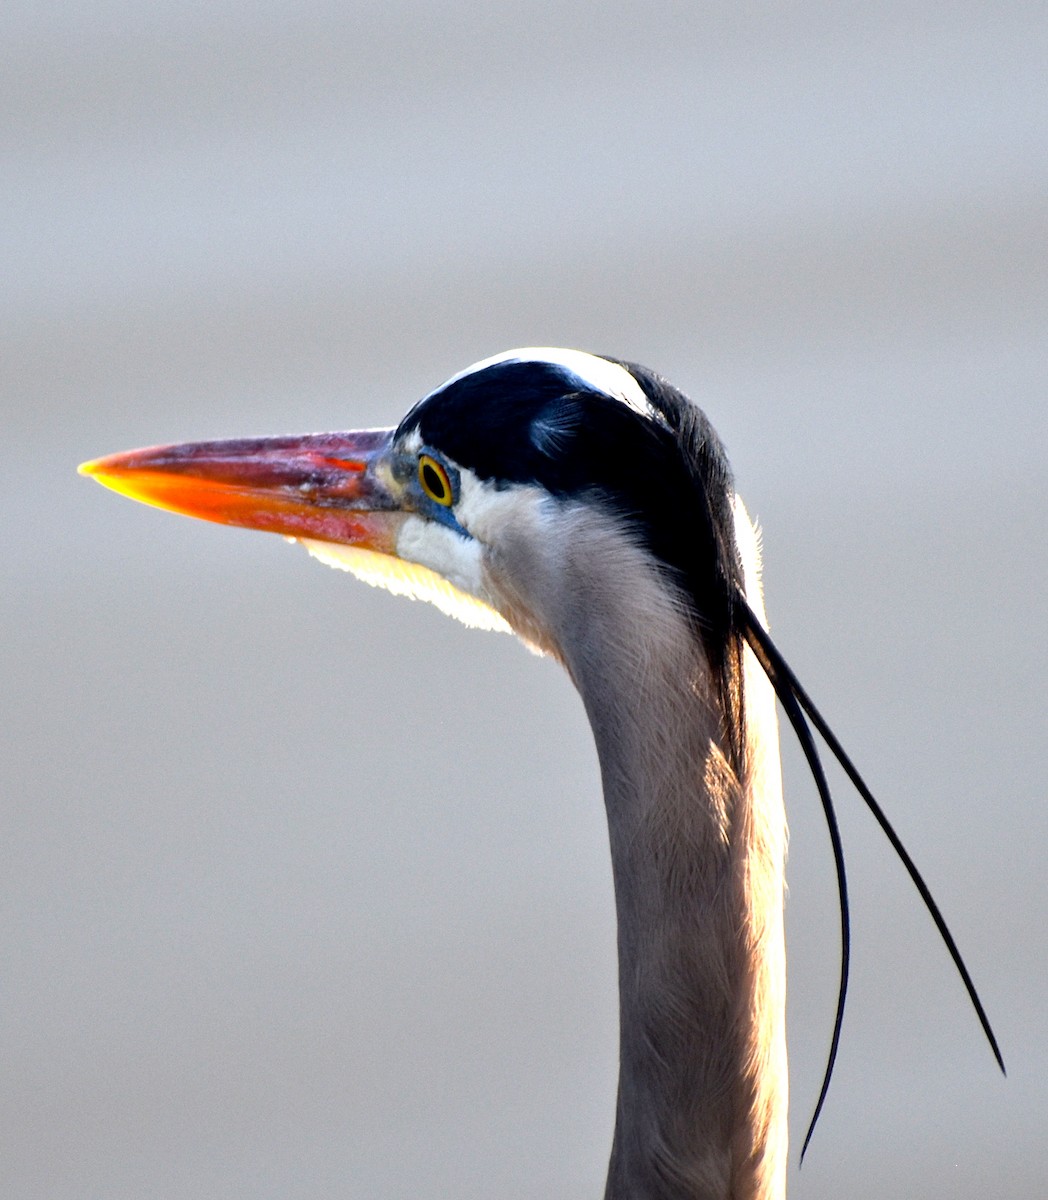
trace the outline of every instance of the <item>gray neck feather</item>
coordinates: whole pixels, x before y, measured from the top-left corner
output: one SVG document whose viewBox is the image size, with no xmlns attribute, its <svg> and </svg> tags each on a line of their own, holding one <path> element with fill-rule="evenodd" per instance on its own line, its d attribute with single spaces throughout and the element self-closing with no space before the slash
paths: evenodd
<svg viewBox="0 0 1048 1200">
<path fill-rule="evenodd" d="M 620 1017 L 620 1080 L 606 1200 L 767 1200 L 784 1195 L 786 1128 L 782 874 L 785 839 L 773 697 L 747 650 L 743 669 L 747 740 L 741 780 L 725 758 L 724 716 L 705 656 L 673 590 L 616 522 L 581 506 L 558 515 L 574 528 L 504 546 L 503 578 L 527 581 L 499 604 L 521 635 L 563 660 L 585 703 L 600 759 L 610 839 L 618 922 Z M 759 600 L 755 561 L 747 583 L 751 602 Z M 570 564 L 556 561 L 553 547 L 570 547 Z"/>
</svg>

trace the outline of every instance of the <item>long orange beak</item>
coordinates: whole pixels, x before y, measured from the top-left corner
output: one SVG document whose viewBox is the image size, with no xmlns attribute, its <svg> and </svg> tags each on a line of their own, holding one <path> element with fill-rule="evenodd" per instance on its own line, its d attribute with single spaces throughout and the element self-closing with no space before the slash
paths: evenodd
<svg viewBox="0 0 1048 1200">
<path fill-rule="evenodd" d="M 259 439 L 243 439 L 153 447 L 116 454 L 82 464 L 78 470 L 117 492 L 148 504 L 214 522 L 279 533 L 286 536 L 341 543 L 394 555 L 397 534 L 406 514 L 399 508 L 389 470 L 382 469 L 392 436 L 392 429 Z"/>
</svg>

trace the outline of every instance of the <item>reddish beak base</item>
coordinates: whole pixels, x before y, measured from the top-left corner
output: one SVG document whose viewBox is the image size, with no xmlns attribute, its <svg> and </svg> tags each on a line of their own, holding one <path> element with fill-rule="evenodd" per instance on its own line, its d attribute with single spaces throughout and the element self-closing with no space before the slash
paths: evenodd
<svg viewBox="0 0 1048 1200">
<path fill-rule="evenodd" d="M 388 472 L 375 472 L 391 443 L 392 429 L 273 438 L 191 443 L 134 450 L 83 463 L 79 470 L 109 488 L 144 503 L 205 520 L 302 538 L 345 544 L 395 555 L 396 537 L 405 516 L 392 492 Z"/>
</svg>

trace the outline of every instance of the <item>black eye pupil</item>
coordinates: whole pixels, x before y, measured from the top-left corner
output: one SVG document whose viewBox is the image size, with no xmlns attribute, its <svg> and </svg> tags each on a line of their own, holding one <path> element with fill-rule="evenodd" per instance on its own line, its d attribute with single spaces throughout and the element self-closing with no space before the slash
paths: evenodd
<svg viewBox="0 0 1048 1200">
<path fill-rule="evenodd" d="M 446 485 L 438 472 L 429 462 L 422 465 L 422 475 L 425 488 L 434 498 L 441 500 L 446 499 Z"/>
</svg>

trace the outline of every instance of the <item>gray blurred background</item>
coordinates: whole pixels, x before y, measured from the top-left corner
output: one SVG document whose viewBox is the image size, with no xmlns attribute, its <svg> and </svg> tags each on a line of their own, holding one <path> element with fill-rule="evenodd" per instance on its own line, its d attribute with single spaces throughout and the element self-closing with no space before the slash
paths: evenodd
<svg viewBox="0 0 1048 1200">
<path fill-rule="evenodd" d="M 1035 1197 L 1048 1174 L 1045 648 L 1048 344 L 1048 22 L 1043 3 L 518 3 L 304 2 L 30 5 L 0 9 L 0 375 L 4 408 L 0 1194 L 14 1198 L 599 1198 L 614 1105 L 616 1023 L 611 885 L 596 764 L 580 705 L 560 672 L 502 636 L 470 633 L 428 609 L 373 592 L 277 540 L 160 515 L 75 476 L 77 461 L 141 443 L 387 424 L 454 370 L 514 344 L 567 344 L 646 361 L 702 401 L 728 444 L 741 490 L 764 527 L 768 604 L 777 639 L 884 801 L 950 919 L 998 1030 L 1011 1075 L 1001 1080 L 929 919 L 855 796 L 839 789 L 854 895 L 854 984 L 836 1080 L 803 1171 L 795 1163 L 831 1033 L 838 949 L 831 857 L 813 789 L 789 745 L 792 1197 Z"/>
</svg>

